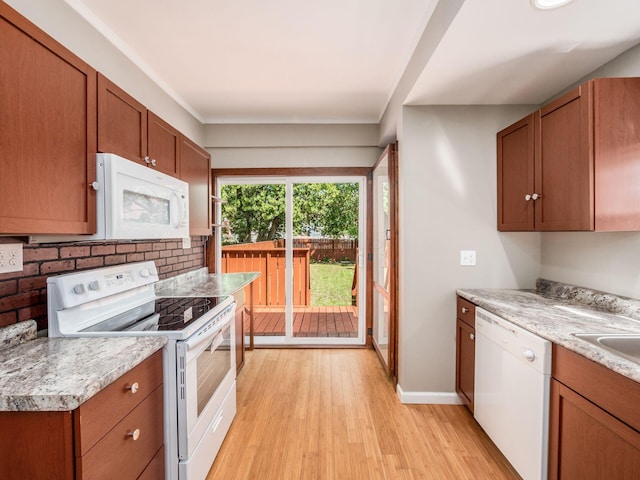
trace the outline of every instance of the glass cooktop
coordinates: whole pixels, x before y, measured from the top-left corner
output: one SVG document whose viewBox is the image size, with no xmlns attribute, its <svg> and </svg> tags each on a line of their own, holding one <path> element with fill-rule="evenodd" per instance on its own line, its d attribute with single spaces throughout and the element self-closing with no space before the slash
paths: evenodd
<svg viewBox="0 0 640 480">
<path fill-rule="evenodd" d="M 219 297 L 161 297 L 101 322 L 83 330 L 87 332 L 146 331 L 179 331 L 191 326 L 201 320 L 205 322 L 214 314 L 212 310 L 227 299 L 227 295 Z"/>
</svg>

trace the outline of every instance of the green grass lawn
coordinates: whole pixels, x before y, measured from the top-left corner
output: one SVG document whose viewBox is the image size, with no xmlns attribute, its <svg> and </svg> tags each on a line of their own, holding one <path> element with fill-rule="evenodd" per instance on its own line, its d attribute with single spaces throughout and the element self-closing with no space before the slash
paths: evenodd
<svg viewBox="0 0 640 480">
<path fill-rule="evenodd" d="M 311 296 L 311 306 L 347 306 L 351 305 L 351 289 L 355 266 L 354 264 L 335 264 L 313 263 L 310 266 Z"/>
</svg>

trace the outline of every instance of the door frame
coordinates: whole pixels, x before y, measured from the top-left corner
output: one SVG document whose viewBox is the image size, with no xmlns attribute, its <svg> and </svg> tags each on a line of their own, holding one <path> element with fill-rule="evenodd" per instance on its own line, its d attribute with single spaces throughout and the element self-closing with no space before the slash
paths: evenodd
<svg viewBox="0 0 640 480">
<path fill-rule="evenodd" d="M 218 193 L 216 189 L 219 177 L 259 177 L 266 178 L 271 177 L 275 180 L 285 178 L 318 177 L 365 177 L 365 183 L 365 241 L 362 243 L 366 245 L 363 255 L 365 270 L 364 278 L 366 283 L 364 286 L 365 298 L 364 346 L 372 347 L 372 309 L 373 305 L 372 282 L 373 278 L 371 266 L 372 262 L 372 205 L 371 198 L 373 190 L 372 173 L 371 167 L 323 167 L 318 168 L 242 168 L 212 169 L 211 186 L 211 191 Z M 213 235 L 208 238 L 206 249 L 206 261 L 209 272 L 214 273 L 218 272 L 217 259 L 220 254 L 218 240 L 213 227 Z M 214 209 L 213 225 L 219 223 L 218 209 Z M 303 341 L 293 344 L 283 342 L 282 346 L 305 346 Z M 357 347 L 358 345 L 335 344 L 339 346 L 346 346 Z M 333 346 L 329 344 L 323 345 L 315 344 L 308 346 Z"/>
<path fill-rule="evenodd" d="M 372 173 L 385 158 L 388 158 L 390 212 L 389 225 L 390 230 L 389 259 L 389 265 L 390 269 L 389 278 L 389 358 L 388 365 L 384 358 L 383 353 L 378 349 L 376 343 L 372 341 L 373 347 L 377 353 L 383 366 L 389 375 L 397 385 L 398 371 L 398 143 L 394 142 L 386 147 L 372 168 Z M 377 287 L 373 279 L 373 265 L 371 265 L 371 303 L 373 308 L 373 289 Z M 368 248 L 373 253 L 373 225 L 371 225 L 371 233 Z M 371 224 L 373 224 L 373 195 L 371 195 L 370 203 Z M 373 310 L 371 316 L 373 326 Z"/>
</svg>

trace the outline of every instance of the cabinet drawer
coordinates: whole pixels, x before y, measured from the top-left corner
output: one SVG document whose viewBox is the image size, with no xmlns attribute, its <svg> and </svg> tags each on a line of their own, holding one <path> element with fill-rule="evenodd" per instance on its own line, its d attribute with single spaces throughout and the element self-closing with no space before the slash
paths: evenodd
<svg viewBox="0 0 640 480">
<path fill-rule="evenodd" d="M 561 346 L 554 344 L 552 354 L 552 377 L 578 393 L 638 431 L 640 431 L 640 411 L 638 407 L 640 403 L 640 384 Z"/>
<path fill-rule="evenodd" d="M 137 480 L 154 480 L 161 479 L 165 478 L 165 455 L 164 444 L 150 462 L 142 473 Z"/>
<path fill-rule="evenodd" d="M 475 329 L 475 310 L 476 306 L 472 303 L 460 297 L 457 297 L 457 318 L 464 322 L 471 327 Z"/>
<path fill-rule="evenodd" d="M 103 479 L 108 480 L 118 478 L 137 478 L 145 469 L 163 444 L 163 389 L 160 385 L 135 408 L 112 429 L 86 454 L 78 458 L 76 462 L 79 478 L 98 480 Z M 134 432 L 140 433 L 137 438 L 133 436 Z"/>
<path fill-rule="evenodd" d="M 119 378 L 101 392 L 80 406 L 75 412 L 75 431 L 79 433 L 76 437 L 76 451 L 78 456 L 83 455 L 114 426 L 162 383 L 162 351 L 158 351 L 152 356 Z"/>
</svg>

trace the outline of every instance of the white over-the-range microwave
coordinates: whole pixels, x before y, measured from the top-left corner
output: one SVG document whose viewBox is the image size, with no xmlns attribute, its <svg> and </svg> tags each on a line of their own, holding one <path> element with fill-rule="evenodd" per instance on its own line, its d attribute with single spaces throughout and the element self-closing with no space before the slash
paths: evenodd
<svg viewBox="0 0 640 480">
<path fill-rule="evenodd" d="M 98 153 L 96 160 L 96 181 L 91 186 L 96 190 L 97 222 L 95 235 L 39 235 L 30 237 L 30 243 L 46 243 L 72 241 L 126 240 L 185 238 L 189 236 L 189 192 L 187 183 L 151 168 L 109 153 Z"/>
</svg>

